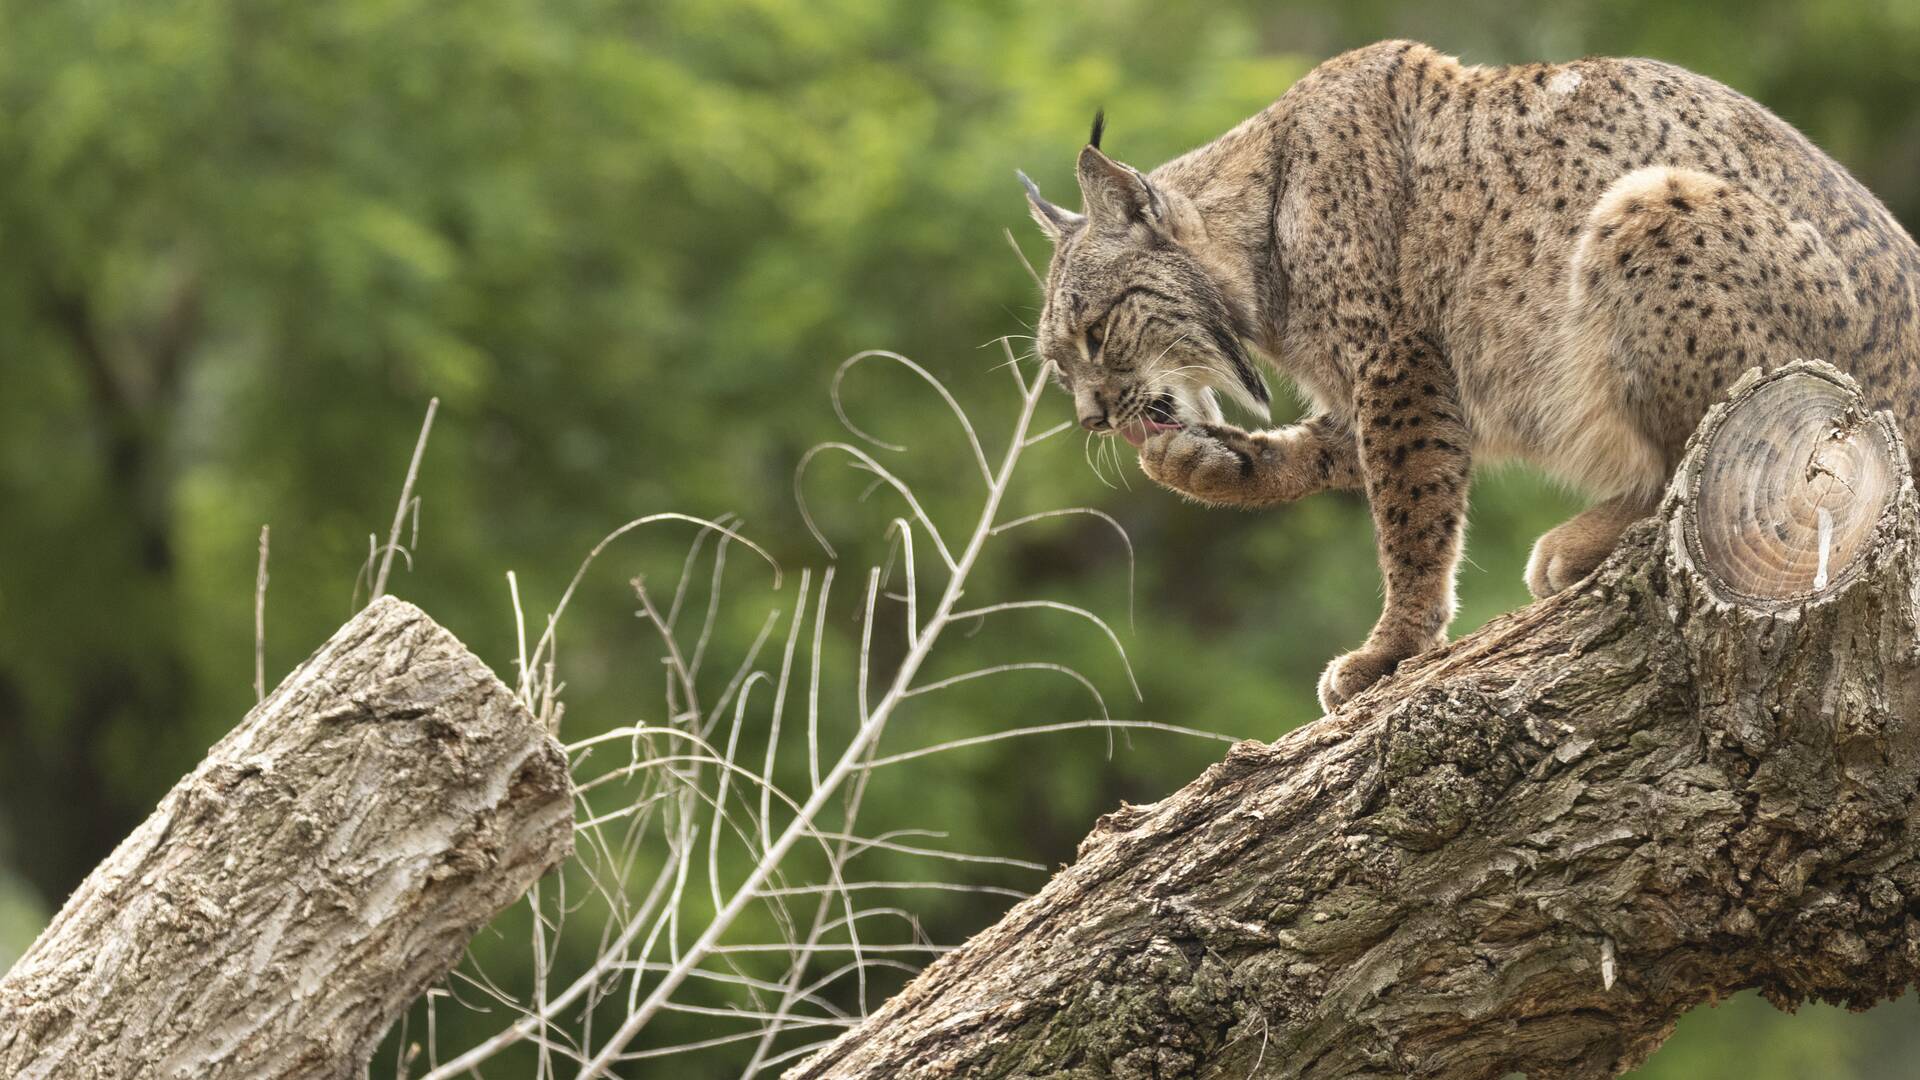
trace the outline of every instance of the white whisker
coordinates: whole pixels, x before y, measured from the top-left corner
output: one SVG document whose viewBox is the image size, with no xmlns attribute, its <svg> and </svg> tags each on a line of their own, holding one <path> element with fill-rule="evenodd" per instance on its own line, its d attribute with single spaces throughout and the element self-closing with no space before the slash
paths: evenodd
<svg viewBox="0 0 1920 1080">
<path fill-rule="evenodd" d="M 1099 463 L 1094 441 L 1096 437 L 1094 433 L 1088 431 L 1083 448 L 1083 456 L 1094 474 L 1106 487 L 1113 488 L 1117 486 L 1108 481 Z"/>
</svg>

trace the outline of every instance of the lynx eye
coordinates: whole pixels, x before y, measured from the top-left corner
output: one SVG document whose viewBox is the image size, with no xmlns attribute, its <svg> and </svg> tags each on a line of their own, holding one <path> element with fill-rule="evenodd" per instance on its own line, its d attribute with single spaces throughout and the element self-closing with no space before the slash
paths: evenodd
<svg viewBox="0 0 1920 1080">
<path fill-rule="evenodd" d="M 1098 356 L 1105 336 L 1104 323 L 1090 326 L 1085 333 L 1089 357 Z"/>
</svg>

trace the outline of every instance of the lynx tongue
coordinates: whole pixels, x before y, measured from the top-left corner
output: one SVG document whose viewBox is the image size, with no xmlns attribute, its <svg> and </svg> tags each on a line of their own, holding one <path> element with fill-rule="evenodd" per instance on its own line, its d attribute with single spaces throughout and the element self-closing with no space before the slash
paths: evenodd
<svg viewBox="0 0 1920 1080">
<path fill-rule="evenodd" d="M 1154 434 L 1164 431 L 1178 430 L 1181 425 L 1161 423 L 1144 418 L 1132 421 L 1120 427 L 1117 432 L 1136 448 L 1142 447 L 1146 439 Z"/>
</svg>

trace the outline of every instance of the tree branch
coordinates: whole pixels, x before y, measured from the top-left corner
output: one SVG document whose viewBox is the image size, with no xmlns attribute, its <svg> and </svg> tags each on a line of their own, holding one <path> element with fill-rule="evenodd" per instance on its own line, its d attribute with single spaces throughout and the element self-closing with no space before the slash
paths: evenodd
<svg viewBox="0 0 1920 1080">
<path fill-rule="evenodd" d="M 1861 1008 L 1904 990 L 1920 970 L 1920 662 L 1916 652 L 1915 498 L 1906 453 L 1889 418 L 1866 415 L 1849 381 L 1824 364 L 1798 364 L 1741 381 L 1698 431 L 1658 516 L 1633 528 L 1595 576 L 1422 659 L 1343 709 L 1270 745 L 1242 743 L 1188 787 L 1153 806 L 1124 808 L 1101 819 L 1072 867 L 960 949 L 942 958 L 865 1023 L 789 1075 L 800 1077 L 1502 1077 L 1606 1077 L 1642 1062 L 1687 1008 L 1754 986 L 1782 1007 L 1810 997 Z"/>
</svg>

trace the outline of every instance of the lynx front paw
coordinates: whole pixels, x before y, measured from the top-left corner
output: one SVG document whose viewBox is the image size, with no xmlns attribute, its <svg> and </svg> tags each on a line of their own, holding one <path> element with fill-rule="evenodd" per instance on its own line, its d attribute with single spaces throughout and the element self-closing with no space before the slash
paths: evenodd
<svg viewBox="0 0 1920 1080">
<path fill-rule="evenodd" d="M 1372 643 L 1334 659 L 1324 671 L 1318 683 L 1318 697 L 1323 710 L 1330 713 L 1392 673 L 1405 661 L 1447 643 L 1443 631 L 1425 645 L 1411 648 L 1398 648 Z"/>
<path fill-rule="evenodd" d="M 1158 433 L 1147 439 L 1140 450 L 1140 464 L 1146 475 L 1160 485 L 1198 500 L 1218 504 L 1235 504 L 1248 502 L 1254 482 L 1260 448 L 1254 436 L 1226 425 L 1191 425 L 1177 430 Z"/>
<path fill-rule="evenodd" d="M 1324 671 L 1318 683 L 1318 699 L 1324 711 L 1330 713 L 1395 670 L 1404 657 L 1385 650 L 1362 648 L 1335 658 Z"/>
</svg>

